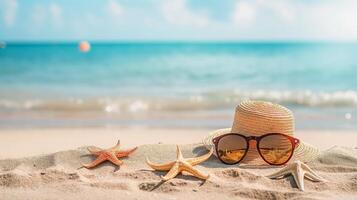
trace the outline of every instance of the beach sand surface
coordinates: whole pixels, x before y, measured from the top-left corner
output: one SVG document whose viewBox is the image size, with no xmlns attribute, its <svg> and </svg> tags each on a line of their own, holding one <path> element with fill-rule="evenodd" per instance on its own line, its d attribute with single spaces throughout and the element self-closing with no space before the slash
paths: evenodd
<svg viewBox="0 0 357 200">
<path fill-rule="evenodd" d="M 209 130 L 199 129 L 158 129 L 139 127 L 137 128 L 99 128 L 65 129 L 42 129 L 0 130 L 0 199 L 357 199 L 357 134 L 352 132 L 332 131 L 299 131 L 295 134 L 301 139 L 318 147 L 322 150 L 318 158 L 307 164 L 327 181 L 323 182 L 313 182 L 305 179 L 305 191 L 301 192 L 297 187 L 291 175 L 277 180 L 270 179 L 265 176 L 280 169 L 273 167 L 263 168 L 246 165 L 236 165 L 230 166 L 222 164 L 213 156 L 207 161 L 195 167 L 203 172 L 211 175 L 206 182 L 184 173 L 167 182 L 161 182 L 160 176 L 166 172 L 156 172 L 146 165 L 144 158 L 148 157 L 155 162 L 165 162 L 174 160 L 176 156 L 176 144 L 180 144 L 184 157 L 198 156 L 208 152 L 200 143 Z M 88 154 L 86 147 L 92 145 L 104 148 L 112 147 L 119 138 L 124 149 L 138 146 L 137 150 L 128 158 L 123 159 L 124 163 L 120 168 L 106 162 L 91 170 L 81 168 L 81 163 L 87 163 L 96 158 Z"/>
</svg>

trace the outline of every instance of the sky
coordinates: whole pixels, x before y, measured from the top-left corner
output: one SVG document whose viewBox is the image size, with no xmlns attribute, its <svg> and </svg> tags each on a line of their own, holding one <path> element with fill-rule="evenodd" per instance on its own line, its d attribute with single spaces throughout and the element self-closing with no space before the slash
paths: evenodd
<svg viewBox="0 0 357 200">
<path fill-rule="evenodd" d="M 0 41 L 72 41 L 81 40 L 104 41 L 217 41 L 281 41 L 304 41 L 309 40 L 326 41 L 357 41 L 357 0 L 0 0 Z"/>
</svg>

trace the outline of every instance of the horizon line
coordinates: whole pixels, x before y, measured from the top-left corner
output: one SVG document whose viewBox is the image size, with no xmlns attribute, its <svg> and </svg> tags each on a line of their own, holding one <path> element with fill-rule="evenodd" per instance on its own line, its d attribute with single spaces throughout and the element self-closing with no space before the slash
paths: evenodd
<svg viewBox="0 0 357 200">
<path fill-rule="evenodd" d="M 255 44 L 272 44 L 277 43 L 275 44 L 281 43 L 292 44 L 296 43 L 297 44 L 304 44 L 302 43 L 311 44 L 351 44 L 356 43 L 357 45 L 357 40 L 258 40 L 200 40 L 84 40 L 86 39 L 78 40 L 20 40 L 4 40 L 0 39 L 0 44 L 8 44 L 6 45 L 13 44 L 77 44 L 82 41 L 87 41 L 92 44 L 136 44 L 134 43 L 140 44 L 144 43 L 151 44 L 193 44 Z"/>
</svg>

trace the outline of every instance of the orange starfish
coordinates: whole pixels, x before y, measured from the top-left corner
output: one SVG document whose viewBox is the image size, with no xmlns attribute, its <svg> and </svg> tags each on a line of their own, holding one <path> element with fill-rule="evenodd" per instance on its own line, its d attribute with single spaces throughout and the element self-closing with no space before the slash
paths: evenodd
<svg viewBox="0 0 357 200">
<path fill-rule="evenodd" d="M 138 148 L 136 147 L 132 149 L 123 151 L 119 151 L 120 144 L 120 140 L 119 139 L 117 143 L 115 146 L 108 149 L 103 150 L 103 149 L 96 147 L 89 147 L 87 148 L 89 152 L 93 155 L 96 155 L 97 157 L 94 161 L 88 164 L 81 164 L 86 168 L 92 168 L 98 165 L 107 160 L 118 166 L 122 165 L 123 163 L 124 162 L 118 159 L 119 158 L 126 157 L 128 156 Z"/>
</svg>

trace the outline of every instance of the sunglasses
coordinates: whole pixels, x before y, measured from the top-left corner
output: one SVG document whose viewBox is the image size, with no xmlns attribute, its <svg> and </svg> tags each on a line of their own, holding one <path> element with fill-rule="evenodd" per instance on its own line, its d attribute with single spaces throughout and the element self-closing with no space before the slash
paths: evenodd
<svg viewBox="0 0 357 200">
<path fill-rule="evenodd" d="M 295 147 L 299 144 L 299 140 L 291 136 L 279 133 L 271 133 L 265 134 L 261 136 L 246 136 L 236 133 L 229 133 L 216 137 L 212 141 L 215 146 L 217 156 L 221 162 L 230 165 L 236 164 L 243 160 L 247 153 L 249 149 L 249 141 L 254 140 L 256 141 L 256 147 L 260 155 L 265 162 L 271 165 L 284 165 L 292 158 Z"/>
</svg>

